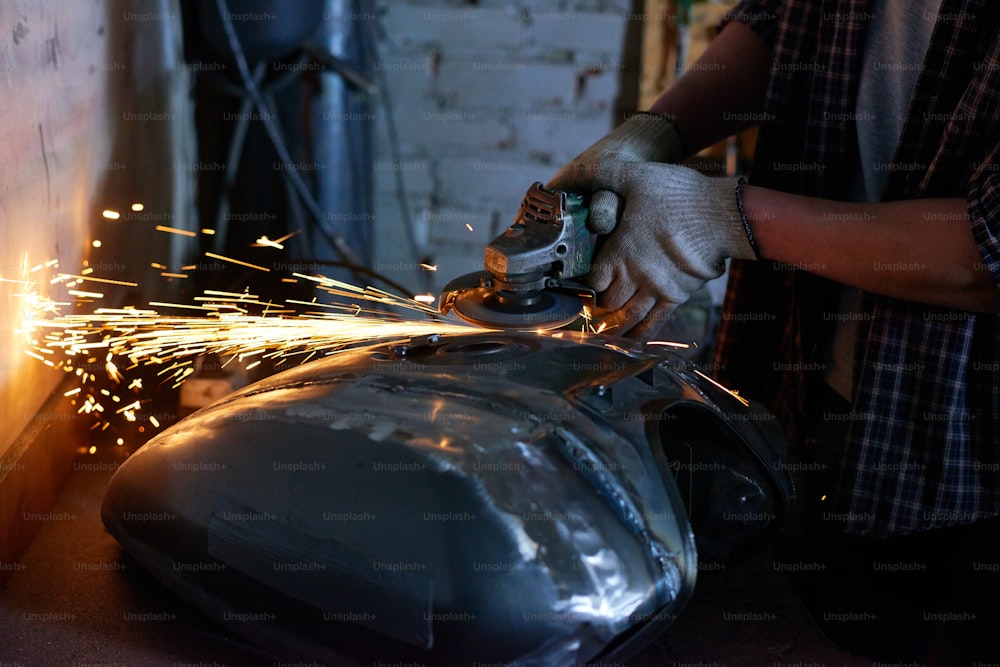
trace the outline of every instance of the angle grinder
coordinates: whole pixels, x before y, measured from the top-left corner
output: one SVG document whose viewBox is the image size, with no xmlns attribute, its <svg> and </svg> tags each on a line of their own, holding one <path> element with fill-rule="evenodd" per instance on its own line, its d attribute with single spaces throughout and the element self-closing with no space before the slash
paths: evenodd
<svg viewBox="0 0 1000 667">
<path fill-rule="evenodd" d="M 584 306 L 594 306 L 595 292 L 583 283 L 573 279 L 589 273 L 597 236 L 586 225 L 588 210 L 581 195 L 544 188 L 542 182 L 535 182 L 527 191 L 513 224 L 502 234 L 489 243 L 484 252 L 484 271 L 466 274 L 445 285 L 439 300 L 439 310 L 443 315 L 453 310 L 459 318 L 481 327 L 509 330 L 554 329 L 571 323 L 579 318 Z"/>
</svg>

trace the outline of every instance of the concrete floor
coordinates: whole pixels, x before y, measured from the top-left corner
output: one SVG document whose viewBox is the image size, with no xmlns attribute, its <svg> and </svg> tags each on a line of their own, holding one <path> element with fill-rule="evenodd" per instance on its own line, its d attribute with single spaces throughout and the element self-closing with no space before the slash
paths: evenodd
<svg viewBox="0 0 1000 667">
<path fill-rule="evenodd" d="M 256 667 L 285 665 L 208 621 L 144 572 L 103 529 L 99 514 L 100 500 L 116 462 L 91 459 L 77 466 L 58 502 L 8 585 L 0 591 L 0 667 L 98 666 L 102 667 L 220 665 Z M 695 595 L 678 620 L 654 643 L 628 662 L 628 667 L 680 667 L 684 665 L 743 666 L 872 666 L 874 661 L 841 651 L 824 639 L 812 623 L 781 573 L 774 571 L 766 551 L 725 570 L 701 573 Z M 732 620 L 744 611 L 746 617 L 763 620 Z"/>
</svg>

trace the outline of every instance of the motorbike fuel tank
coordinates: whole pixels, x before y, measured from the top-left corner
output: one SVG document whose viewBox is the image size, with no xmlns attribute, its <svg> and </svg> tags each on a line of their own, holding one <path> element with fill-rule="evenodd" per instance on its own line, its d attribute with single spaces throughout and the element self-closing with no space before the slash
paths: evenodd
<svg viewBox="0 0 1000 667">
<path fill-rule="evenodd" d="M 383 342 L 338 353 L 257 382 L 187 417 L 140 447 L 115 473 L 102 503 L 106 528 L 141 565 L 206 615 L 280 656 L 348 665 L 373 663 L 575 665 L 622 659 L 669 625 L 693 593 L 699 548 L 724 559 L 776 526 L 792 489 L 774 465 L 779 439 L 762 412 L 700 375 L 685 359 L 664 349 L 597 335 L 474 332 L 395 343 Z"/>
</svg>

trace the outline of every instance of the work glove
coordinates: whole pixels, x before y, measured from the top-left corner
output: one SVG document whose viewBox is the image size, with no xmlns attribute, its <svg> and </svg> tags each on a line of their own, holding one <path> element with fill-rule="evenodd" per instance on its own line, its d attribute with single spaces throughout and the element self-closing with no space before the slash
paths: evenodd
<svg viewBox="0 0 1000 667">
<path fill-rule="evenodd" d="M 608 159 L 638 162 L 653 162 L 676 163 L 684 158 L 682 143 L 671 118 L 651 112 L 641 112 L 635 114 L 561 168 L 546 185 L 546 189 L 575 192 L 570 185 L 581 171 L 593 173 L 597 163 Z M 590 198 L 587 224 L 591 231 L 598 234 L 607 234 L 612 231 L 619 215 L 621 202 L 614 193 L 607 191 L 595 191 Z"/>
<path fill-rule="evenodd" d="M 598 163 L 592 175 L 581 174 L 569 184 L 575 192 L 606 190 L 617 193 L 624 201 L 623 211 L 613 232 L 604 241 L 585 280 L 600 294 L 593 323 L 602 331 L 644 339 L 654 336 L 665 323 L 670 312 L 706 282 L 721 275 L 727 258 L 759 259 L 756 247 L 738 201 L 740 179 L 709 177 L 687 167 L 649 162 L 640 163 L 608 160 Z"/>
</svg>

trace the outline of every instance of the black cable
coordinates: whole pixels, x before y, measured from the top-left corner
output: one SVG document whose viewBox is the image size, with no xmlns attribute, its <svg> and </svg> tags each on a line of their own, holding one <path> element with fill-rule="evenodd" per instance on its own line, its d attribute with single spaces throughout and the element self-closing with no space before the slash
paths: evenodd
<svg viewBox="0 0 1000 667">
<path fill-rule="evenodd" d="M 215 252 L 223 252 L 226 246 L 228 230 L 227 215 L 231 208 L 229 194 L 234 186 L 237 176 L 243 148 L 252 118 L 253 101 L 246 93 L 246 87 L 233 85 L 227 78 L 210 75 L 206 81 L 221 93 L 237 97 L 240 101 L 237 122 L 232 135 L 224 166 L 221 191 L 215 218 L 213 245 Z M 264 84 L 264 78 L 266 74 L 266 63 L 262 61 L 255 67 L 253 78 L 263 97 L 270 98 L 273 92 L 287 86 L 298 74 L 285 74 Z M 297 206 L 297 193 L 284 178 L 290 204 Z M 308 247 L 308 235 L 303 228 L 301 243 Z M 296 219 L 302 218 L 301 214 L 297 214 Z"/>
<path fill-rule="evenodd" d="M 229 19 L 230 14 L 225 0 L 216 0 L 216 6 L 231 50 L 246 91 L 259 112 L 260 118 L 284 167 L 283 176 L 291 181 L 293 187 L 317 223 L 317 229 L 350 267 L 359 266 L 343 239 L 329 233 L 324 224 L 324 216 L 308 187 L 295 167 L 281 132 L 272 119 L 258 87 L 252 77 L 239 39 Z"/>
<path fill-rule="evenodd" d="M 409 248 L 410 256 L 417 258 L 421 255 L 405 192 L 405 182 L 401 165 L 402 160 L 397 127 L 395 121 L 392 99 L 384 69 L 375 67 L 376 82 L 382 107 L 386 117 L 386 128 L 388 135 L 391 160 L 397 168 L 393 169 L 396 200 L 403 224 L 406 241 Z M 378 52 L 376 45 L 377 38 L 373 33 L 374 27 L 363 31 L 363 47 L 367 49 L 372 62 L 377 62 Z M 421 275 L 425 289 L 429 289 L 430 281 L 428 277 Z M 370 22 L 362 22 L 363 27 Z"/>
<path fill-rule="evenodd" d="M 241 99 L 236 125 L 231 138 L 223 173 L 223 179 L 221 187 L 214 228 L 216 233 L 212 243 L 216 252 L 224 252 L 228 228 L 228 214 L 231 208 L 229 194 L 235 182 L 244 143 L 249 128 L 252 105 L 252 101 L 244 95 Z M 263 75 L 262 62 L 254 73 L 255 79 L 259 80 Z"/>
<path fill-rule="evenodd" d="M 372 95 L 378 92 L 377 86 L 347 61 L 335 55 L 323 46 L 312 42 L 308 42 L 301 48 L 314 60 L 320 63 L 337 74 L 354 89 Z"/>
<path fill-rule="evenodd" d="M 308 187 L 295 167 L 280 128 L 275 125 L 269 108 L 255 79 L 251 74 L 245 55 L 235 30 L 228 18 L 230 14 L 225 0 L 216 0 L 216 7 L 246 93 L 259 112 L 259 116 L 284 168 L 283 175 L 317 223 L 316 228 L 324 238 L 341 256 L 341 261 L 316 261 L 321 264 L 346 268 L 356 275 L 363 275 L 377 279 L 409 298 L 413 298 L 413 293 L 386 276 L 357 262 L 351 250 L 341 237 L 331 234 L 324 224 L 324 216 Z M 383 72 L 377 70 L 381 95 L 389 129 L 391 149 L 394 161 L 401 161 L 398 138 L 391 103 L 388 98 L 388 84 Z M 412 221 L 406 204 L 404 184 L 400 170 L 394 170 L 396 177 L 396 192 L 404 224 L 405 234 L 413 256 L 417 256 L 418 248 Z M 364 34 L 363 47 L 377 56 L 371 34 Z M 367 80 L 351 78 L 350 83 L 357 85 Z"/>
</svg>

